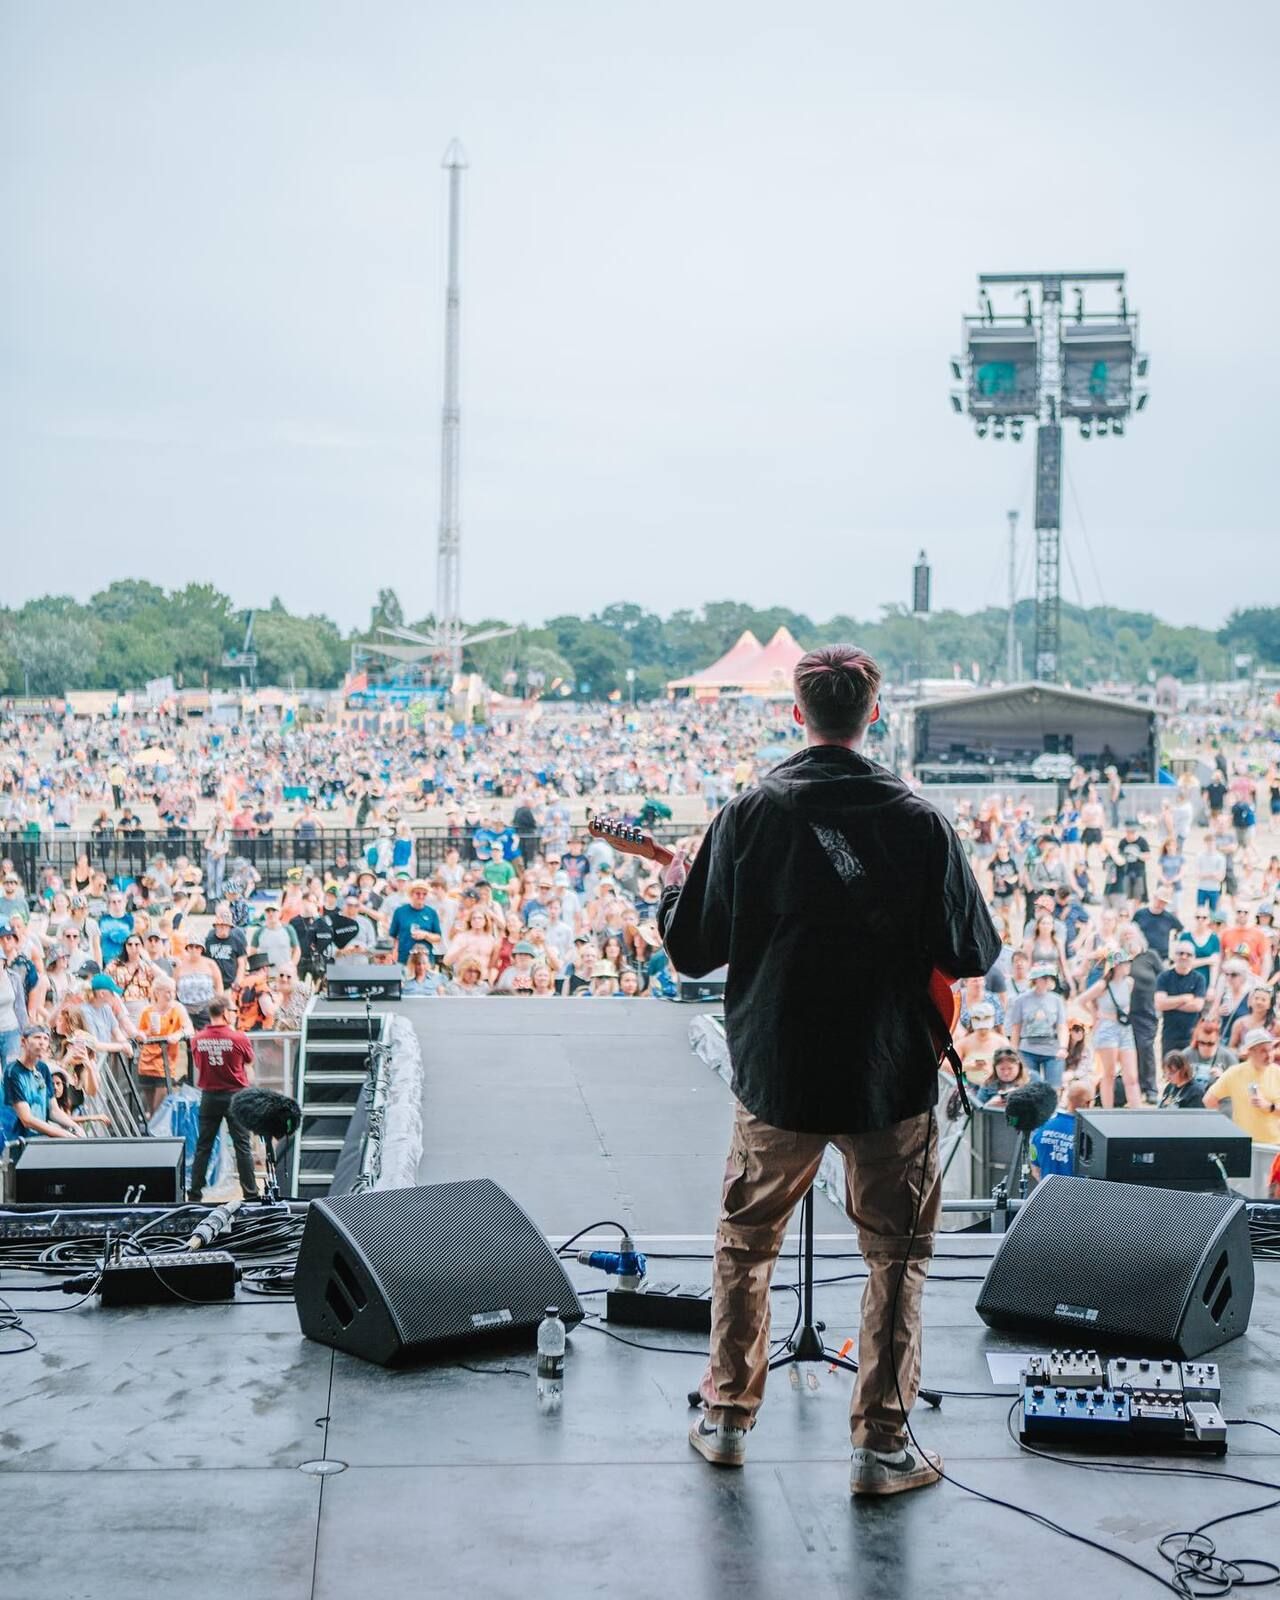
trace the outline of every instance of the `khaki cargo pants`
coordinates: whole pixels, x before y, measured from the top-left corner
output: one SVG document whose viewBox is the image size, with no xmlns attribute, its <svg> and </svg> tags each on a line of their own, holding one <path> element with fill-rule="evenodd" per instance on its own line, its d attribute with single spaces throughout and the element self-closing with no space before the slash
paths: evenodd
<svg viewBox="0 0 1280 1600">
<path fill-rule="evenodd" d="M 909 1411 L 917 1396 L 920 1373 L 922 1297 L 940 1206 L 936 1131 L 932 1111 L 872 1133 L 832 1137 L 783 1131 L 761 1121 L 738 1103 L 727 1163 L 714 1257 L 711 1358 L 699 1390 L 709 1417 L 750 1426 L 764 1395 L 770 1342 L 770 1286 L 775 1262 L 792 1211 L 815 1178 L 826 1144 L 833 1143 L 843 1156 L 846 1175 L 846 1211 L 856 1227 L 868 1274 L 862 1296 L 857 1355 L 859 1367 L 851 1399 L 852 1445 L 894 1452 L 906 1442 L 906 1430 L 897 1390 Z M 920 1212 L 916 1237 L 903 1272 L 918 1197 Z M 923 1197 L 919 1198 L 926 1139 L 930 1148 Z M 901 1277 L 895 1318 L 893 1314 L 895 1287 Z"/>
</svg>

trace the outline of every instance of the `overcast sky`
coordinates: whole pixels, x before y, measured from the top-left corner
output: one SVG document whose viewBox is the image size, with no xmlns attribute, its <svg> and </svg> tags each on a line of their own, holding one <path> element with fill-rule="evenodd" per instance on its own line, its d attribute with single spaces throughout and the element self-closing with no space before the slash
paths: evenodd
<svg viewBox="0 0 1280 1600">
<path fill-rule="evenodd" d="M 455 133 L 467 147 L 463 268 L 463 611 L 528 621 L 632 598 L 661 610 L 723 598 L 864 616 L 909 593 L 910 565 L 922 545 L 934 560 L 936 605 L 1003 603 L 1006 509 L 1031 522 L 1032 443 L 982 441 L 948 408 L 949 368 L 979 270 L 1125 268 L 1151 360 L 1151 403 L 1122 440 L 1068 441 L 1063 592 L 1216 626 L 1235 604 L 1280 603 L 1276 541 L 1278 138 L 1275 94 L 1280 8 L 1257 0 L 1125 0 L 1080 10 L 1043 4 L 559 0 L 216 0 L 0 0 L 0 604 L 52 590 L 85 597 L 114 577 L 216 581 L 241 602 L 269 597 L 361 624 L 378 585 L 394 583 L 412 617 L 434 604 L 445 225 L 444 147 Z"/>
</svg>

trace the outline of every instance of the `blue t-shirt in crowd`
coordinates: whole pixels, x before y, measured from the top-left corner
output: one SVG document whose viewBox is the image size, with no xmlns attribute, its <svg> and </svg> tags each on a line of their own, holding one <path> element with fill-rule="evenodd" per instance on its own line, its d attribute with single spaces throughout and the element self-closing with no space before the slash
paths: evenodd
<svg viewBox="0 0 1280 1600">
<path fill-rule="evenodd" d="M 1074 1112 L 1060 1111 L 1031 1136 L 1028 1145 L 1028 1160 L 1045 1176 L 1053 1173 L 1074 1175 L 1074 1153 L 1076 1118 Z"/>
<path fill-rule="evenodd" d="M 422 942 L 413 940 L 412 933 L 413 928 L 425 928 L 429 933 L 440 934 L 441 928 L 437 914 L 433 908 L 426 905 L 416 909 L 408 904 L 401 904 L 394 913 L 390 925 L 390 936 L 397 941 L 398 960 L 402 963 L 406 961 L 415 944 Z"/>
<path fill-rule="evenodd" d="M 99 928 L 103 967 L 119 958 L 122 953 L 126 941 L 134 929 L 134 919 L 131 913 L 126 912 L 123 916 L 102 915 L 99 919 Z"/>
<path fill-rule="evenodd" d="M 1202 1013 L 1185 1011 L 1167 1011 L 1162 1013 L 1163 1024 L 1162 1047 L 1164 1051 L 1186 1049 L 1189 1045 L 1194 1027 Z M 1178 996 L 1193 995 L 1203 998 L 1207 989 L 1207 981 L 1203 971 L 1193 970 L 1181 975 L 1175 970 L 1171 969 L 1160 974 L 1156 981 L 1155 992 Z"/>
<path fill-rule="evenodd" d="M 392 868 L 407 868 L 413 855 L 414 843 L 411 838 L 396 838 L 393 843 L 392 858 Z"/>
<path fill-rule="evenodd" d="M 10 1140 L 42 1136 L 25 1128 L 19 1120 L 14 1108 L 18 1102 L 25 1102 L 36 1116 L 43 1120 L 49 1120 L 49 1107 L 54 1099 L 54 1087 L 51 1071 L 45 1063 L 39 1062 L 33 1067 L 28 1067 L 16 1060 L 4 1069 L 0 1099 L 0 1149 Z"/>
</svg>

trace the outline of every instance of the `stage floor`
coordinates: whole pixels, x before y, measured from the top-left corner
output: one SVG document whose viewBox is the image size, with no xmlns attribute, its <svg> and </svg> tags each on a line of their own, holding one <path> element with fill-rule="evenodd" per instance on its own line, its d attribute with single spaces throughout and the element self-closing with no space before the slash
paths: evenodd
<svg viewBox="0 0 1280 1600">
<path fill-rule="evenodd" d="M 815 1389 L 774 1379 L 742 1473 L 715 1472 L 688 1449 L 686 1393 L 702 1373 L 699 1336 L 621 1332 L 665 1347 L 663 1353 L 632 1349 L 585 1325 L 571 1339 L 562 1414 L 539 1415 L 529 1354 L 391 1374 L 302 1340 L 292 1306 L 244 1298 L 226 1307 L 100 1311 L 94 1305 L 30 1318 L 40 1349 L 0 1361 L 0 1490 L 6 1509 L 4 1593 L 18 1600 L 94 1600 L 174 1591 L 187 1600 L 370 1600 L 406 1596 L 760 1597 L 910 1596 L 973 1600 L 1141 1595 L 1150 1586 L 1136 1572 L 948 1485 L 877 1504 L 849 1501 L 846 1378 L 822 1369 Z M 582 1004 L 427 1002 L 403 1007 L 419 1027 L 426 1067 L 424 1181 L 487 1175 L 504 1185 L 555 1238 L 606 1216 L 633 1224 L 651 1251 L 708 1250 L 729 1123 L 729 1091 L 686 1045 L 693 1009 L 647 1001 Z M 1157 1570 L 1156 1541 L 1166 1530 L 1270 1497 L 1241 1485 L 1102 1474 L 1022 1457 L 1004 1431 L 1008 1402 L 989 1397 L 915 1410 L 916 1430 L 965 1484 L 1035 1508 Z M 986 1331 L 972 1308 L 989 1240 L 945 1239 L 926 1294 L 925 1382 L 956 1390 L 990 1391 L 985 1352 L 1022 1346 Z M 1275 1421 L 1280 1407 L 1280 1265 L 1261 1262 L 1251 1331 L 1220 1351 L 1227 1415 Z M 1280 1439 L 1241 1427 L 1221 1468 L 1280 1482 Z M 1280 1513 L 1214 1530 L 1227 1555 L 1275 1555 Z M 831 1344 L 857 1332 L 857 1281 L 818 1290 Z M 852 1236 L 835 1206 L 819 1201 L 820 1252 L 847 1251 Z M 705 1261 L 653 1265 L 656 1275 L 706 1282 Z M 775 1333 L 790 1327 L 794 1298 L 775 1295 Z M 321 1479 L 298 1469 L 318 1457 L 345 1468 Z M 859 1270 L 857 1259 L 823 1263 L 823 1278 Z M 595 1288 L 600 1276 L 575 1268 L 575 1282 Z M 28 1306 L 57 1297 L 12 1294 Z"/>
</svg>

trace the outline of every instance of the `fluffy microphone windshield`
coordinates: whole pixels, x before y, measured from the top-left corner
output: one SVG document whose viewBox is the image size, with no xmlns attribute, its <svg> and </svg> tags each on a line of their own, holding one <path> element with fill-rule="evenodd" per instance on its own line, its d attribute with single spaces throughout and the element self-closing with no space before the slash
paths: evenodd
<svg viewBox="0 0 1280 1600">
<path fill-rule="evenodd" d="M 300 1126 L 301 1108 L 295 1100 L 271 1090 L 255 1087 L 250 1087 L 239 1091 L 231 1099 L 231 1115 L 248 1131 L 276 1141 L 286 1138 Z"/>
<path fill-rule="evenodd" d="M 1046 1082 L 1037 1079 L 1012 1091 L 1006 1098 L 1006 1121 L 1019 1132 L 1032 1132 L 1045 1124 L 1057 1112 L 1057 1092 Z"/>
</svg>

